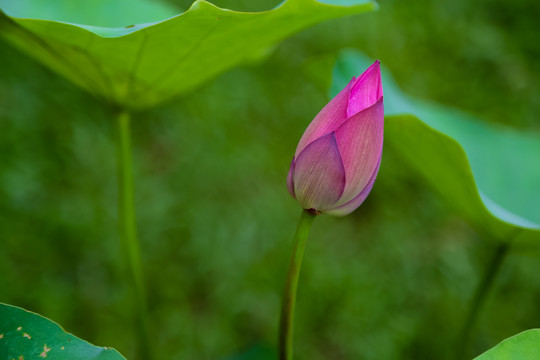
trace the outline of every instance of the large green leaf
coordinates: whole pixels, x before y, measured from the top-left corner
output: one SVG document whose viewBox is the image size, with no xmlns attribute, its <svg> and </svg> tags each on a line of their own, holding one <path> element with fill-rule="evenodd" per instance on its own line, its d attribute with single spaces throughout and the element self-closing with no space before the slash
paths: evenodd
<svg viewBox="0 0 540 360">
<path fill-rule="evenodd" d="M 531 329 L 523 332 L 507 339 L 506 339 L 490 350 L 475 358 L 475 360 L 536 360 L 540 358 L 540 329 Z"/>
<path fill-rule="evenodd" d="M 386 115 L 407 113 L 416 115 L 387 116 L 385 131 L 386 145 L 392 147 L 455 207 L 470 221 L 492 237 L 505 240 L 517 235 L 523 239 L 540 239 L 540 204 L 537 200 L 540 196 L 540 169 L 537 158 L 540 153 L 540 136 L 522 133 L 509 128 L 499 127 L 484 123 L 455 110 L 413 99 L 400 91 L 387 70 L 383 68 L 383 83 Z M 356 51 L 343 51 L 340 56 L 334 70 L 333 93 L 344 87 L 353 75 L 357 75 L 370 64 L 371 60 Z"/>
<path fill-rule="evenodd" d="M 486 202 L 479 191 L 466 153 L 460 143 L 451 137 L 434 129 L 413 115 L 395 115 L 386 117 L 385 132 L 386 145 L 401 157 L 412 167 L 456 209 L 483 233 L 494 239 L 503 241 L 515 238 L 522 241 L 540 240 L 540 233 L 538 225 L 521 218 L 500 207 L 493 202 Z"/>
<path fill-rule="evenodd" d="M 20 18 L 48 20 L 105 27 L 123 27 L 127 25 L 160 21 L 177 15 L 180 11 L 161 1 L 145 0 L 100 0 L 84 1 L 62 0 L 0 0 L 0 8 L 11 17 Z"/>
<path fill-rule="evenodd" d="M 127 23 L 124 27 L 106 28 L 47 20 L 21 18 L 22 14 L 16 13 L 18 17 L 10 16 L 0 12 L 0 34 L 16 46 L 83 88 L 108 101 L 131 108 L 147 108 L 187 91 L 233 66 L 253 60 L 265 54 L 280 41 L 300 30 L 325 20 L 369 11 L 376 8 L 376 3 L 369 1 L 356 1 L 355 5 L 343 6 L 311 0 L 288 0 L 273 10 L 254 13 L 244 13 L 219 8 L 203 0 L 196 0 L 187 12 L 163 21 L 134 25 Z"/>
<path fill-rule="evenodd" d="M 66 332 L 57 324 L 39 315 L 17 307 L 0 303 L 0 359 L 36 359 L 59 360 L 126 360 L 116 350 L 104 347 L 97 347 Z"/>
</svg>

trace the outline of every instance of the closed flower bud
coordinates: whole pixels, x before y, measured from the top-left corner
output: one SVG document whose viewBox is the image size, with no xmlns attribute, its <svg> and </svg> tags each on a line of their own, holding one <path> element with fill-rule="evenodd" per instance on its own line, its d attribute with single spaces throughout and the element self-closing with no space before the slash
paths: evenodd
<svg viewBox="0 0 540 360">
<path fill-rule="evenodd" d="M 304 209 L 314 212 L 341 216 L 349 214 L 361 205 L 371 191 L 379 169 L 382 153 L 384 116 L 382 87 L 379 62 L 378 60 L 358 78 L 353 78 L 347 86 L 321 110 L 308 127 L 300 140 L 291 165 L 287 180 L 288 190 Z"/>
</svg>

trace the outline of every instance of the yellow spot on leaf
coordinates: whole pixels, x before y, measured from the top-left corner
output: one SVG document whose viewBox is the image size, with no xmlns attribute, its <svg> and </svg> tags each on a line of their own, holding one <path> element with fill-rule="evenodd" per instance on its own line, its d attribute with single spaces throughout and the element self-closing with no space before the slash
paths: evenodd
<svg viewBox="0 0 540 360">
<path fill-rule="evenodd" d="M 3 333 L 1 334 L 0 335 L 0 339 L 3 339 L 4 335 Z"/>
<path fill-rule="evenodd" d="M 31 336 L 27 333 L 23 333 L 23 337 L 30 339 L 31 339 Z"/>
<path fill-rule="evenodd" d="M 17 329 L 17 331 L 21 331 L 22 329 L 22 328 L 20 325 Z"/>
<path fill-rule="evenodd" d="M 62 345 L 61 350 L 64 350 L 66 348 L 63 346 Z"/>
<path fill-rule="evenodd" d="M 47 347 L 46 343 L 44 346 L 43 352 L 38 356 L 45 358 L 47 357 L 47 354 L 51 349 Z"/>
<path fill-rule="evenodd" d="M 22 355 L 20 355 L 18 360 L 24 360 L 24 356 Z"/>
</svg>

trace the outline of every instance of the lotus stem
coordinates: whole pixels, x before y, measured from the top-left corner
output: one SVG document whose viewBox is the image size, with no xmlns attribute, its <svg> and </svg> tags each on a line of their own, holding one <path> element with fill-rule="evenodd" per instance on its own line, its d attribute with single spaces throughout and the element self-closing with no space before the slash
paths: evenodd
<svg viewBox="0 0 540 360">
<path fill-rule="evenodd" d="M 498 244 L 495 249 L 488 262 L 483 275 L 477 287 L 468 312 L 467 316 L 460 333 L 460 340 L 458 346 L 459 351 L 457 352 L 459 360 L 465 359 L 471 342 L 471 335 L 476 325 L 477 320 L 481 311 L 487 300 L 488 296 L 510 247 L 510 241 L 506 241 Z"/>
<path fill-rule="evenodd" d="M 130 280 L 136 305 L 136 317 L 138 333 L 137 344 L 137 359 L 151 360 L 153 358 L 149 339 L 147 307 L 145 283 L 143 273 L 139 244 L 137 236 L 136 216 L 134 198 L 133 162 L 132 157 L 130 126 L 130 114 L 126 111 L 122 111 L 117 114 L 118 130 L 118 139 L 117 143 L 118 161 L 119 210 L 120 231 L 127 263 L 129 264 Z"/>
<path fill-rule="evenodd" d="M 293 252 L 289 267 L 283 295 L 279 331 L 279 360 L 293 360 L 293 345 L 294 313 L 299 276 L 304 252 L 306 243 L 313 221 L 318 212 L 307 210 L 303 210 L 297 228 L 293 241 Z"/>
</svg>

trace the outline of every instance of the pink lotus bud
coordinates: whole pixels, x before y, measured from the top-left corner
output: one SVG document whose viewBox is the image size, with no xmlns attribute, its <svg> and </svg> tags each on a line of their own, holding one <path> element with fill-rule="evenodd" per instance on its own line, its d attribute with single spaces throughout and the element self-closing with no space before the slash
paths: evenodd
<svg viewBox="0 0 540 360">
<path fill-rule="evenodd" d="M 382 156 L 384 116 L 382 87 L 379 62 L 378 60 L 357 79 L 353 78 L 349 84 L 333 99 L 326 105 L 310 124 L 300 140 L 291 165 L 287 180 L 288 190 L 303 208 L 315 212 L 341 216 L 349 214 L 361 205 L 371 190 L 378 172 Z"/>
</svg>

